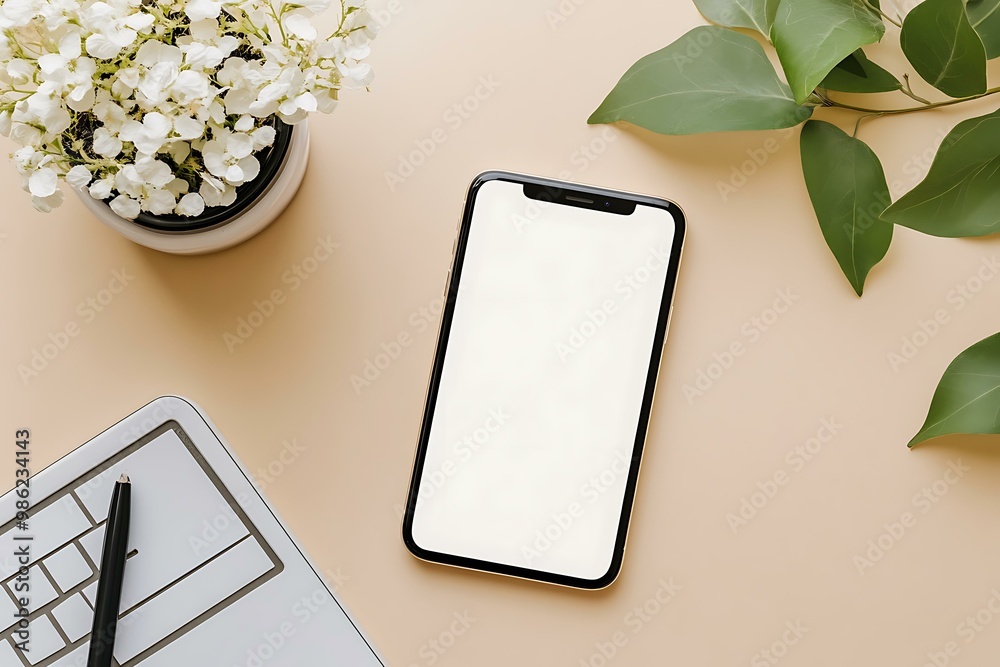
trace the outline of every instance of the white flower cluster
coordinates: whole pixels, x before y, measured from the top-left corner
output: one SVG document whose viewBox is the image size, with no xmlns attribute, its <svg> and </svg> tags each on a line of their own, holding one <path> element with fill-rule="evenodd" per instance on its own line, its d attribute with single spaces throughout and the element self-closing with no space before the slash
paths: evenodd
<svg viewBox="0 0 1000 667">
<path fill-rule="evenodd" d="M 330 36 L 321 36 L 312 19 L 330 6 L 331 0 L 37 0 L 1 0 L 0 5 L 0 133 L 10 137 L 21 147 L 11 156 L 37 209 L 47 212 L 62 202 L 59 180 L 108 202 L 117 215 L 130 220 L 141 214 L 199 216 L 207 206 L 228 206 L 236 199 L 236 188 L 256 177 L 261 167 L 255 154 L 274 143 L 276 118 L 290 125 L 301 121 L 312 111 L 332 112 L 340 88 L 365 88 L 373 75 L 366 62 L 372 32 L 365 9 L 341 4 L 339 25 Z"/>
</svg>

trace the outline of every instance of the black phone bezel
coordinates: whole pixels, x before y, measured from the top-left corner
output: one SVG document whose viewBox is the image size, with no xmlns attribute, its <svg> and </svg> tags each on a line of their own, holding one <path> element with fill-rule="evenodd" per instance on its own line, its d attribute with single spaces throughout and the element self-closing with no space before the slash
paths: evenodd
<svg viewBox="0 0 1000 667">
<path fill-rule="evenodd" d="M 614 582 L 621 570 L 641 460 L 646 438 L 659 367 L 666 336 L 686 229 L 686 219 L 680 207 L 669 200 L 503 171 L 488 171 L 478 175 L 471 183 L 465 202 L 445 297 L 435 354 L 425 398 L 425 404 L 402 524 L 403 542 L 412 555 L 425 561 L 587 590 L 603 589 Z M 650 357 L 645 386 L 611 563 L 607 572 L 596 579 L 587 579 L 428 550 L 417 544 L 412 534 L 413 519 L 453 316 L 478 192 L 484 184 L 496 180 L 522 184 L 528 197 L 626 215 L 630 214 L 640 204 L 668 210 L 672 215 L 676 226 Z"/>
</svg>

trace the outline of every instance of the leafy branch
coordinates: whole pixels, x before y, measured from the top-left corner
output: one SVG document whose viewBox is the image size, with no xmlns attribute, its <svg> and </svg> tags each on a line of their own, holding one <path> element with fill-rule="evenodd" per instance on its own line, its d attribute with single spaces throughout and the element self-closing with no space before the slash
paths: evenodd
<svg viewBox="0 0 1000 667">
<path fill-rule="evenodd" d="M 790 128 L 804 123 L 800 140 L 804 180 L 824 239 L 858 296 L 862 295 L 869 272 L 886 256 L 896 224 L 938 237 L 972 237 L 1000 233 L 1000 111 L 960 122 L 945 138 L 924 180 L 893 203 L 878 156 L 856 134 L 862 120 L 930 111 L 978 100 L 1000 93 L 1000 86 L 988 87 L 987 60 L 1000 57 L 1000 0 L 923 0 L 904 15 L 892 0 L 893 17 L 875 0 L 693 0 L 704 16 L 716 25 L 695 28 L 670 45 L 635 62 L 589 118 L 590 123 L 628 122 L 665 135 Z M 937 394 L 922 434 L 929 437 L 950 432 L 1000 432 L 1000 387 L 995 384 L 977 400 L 973 423 L 963 418 L 969 406 L 955 406 Z M 899 46 L 916 74 L 948 98 L 934 102 L 914 92 L 907 73 L 901 79 L 869 59 L 864 49 L 885 37 L 887 21 L 898 28 Z M 987 377 L 1000 378 L 1000 334 L 967 351 L 954 363 L 967 368 L 967 357 L 985 365 Z M 880 109 L 841 101 L 835 93 L 864 94 L 899 92 L 918 105 Z M 829 107 L 859 113 L 852 136 L 815 116 Z M 961 394 L 975 382 L 965 370 L 941 380 L 946 398 Z M 755 30 L 776 53 L 784 78 L 779 76 L 760 41 L 745 33 Z M 931 424 L 934 413 L 953 408 L 959 411 Z"/>
</svg>

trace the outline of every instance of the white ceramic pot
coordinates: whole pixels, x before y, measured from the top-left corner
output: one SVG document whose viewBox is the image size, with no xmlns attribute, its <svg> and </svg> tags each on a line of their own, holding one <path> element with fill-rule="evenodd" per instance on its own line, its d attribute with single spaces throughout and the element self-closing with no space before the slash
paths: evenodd
<svg viewBox="0 0 1000 667">
<path fill-rule="evenodd" d="M 104 201 L 93 199 L 86 190 L 78 190 L 77 194 L 86 207 L 102 222 L 133 242 L 163 252 L 188 255 L 209 253 L 225 249 L 246 241 L 263 230 L 278 217 L 294 197 L 304 177 L 308 161 L 310 140 L 307 121 L 292 126 L 286 150 L 269 157 L 281 161 L 269 182 L 241 212 L 214 225 L 203 229 L 178 231 L 158 229 L 119 217 Z M 266 168 L 263 163 L 259 178 L 263 178 Z"/>
</svg>

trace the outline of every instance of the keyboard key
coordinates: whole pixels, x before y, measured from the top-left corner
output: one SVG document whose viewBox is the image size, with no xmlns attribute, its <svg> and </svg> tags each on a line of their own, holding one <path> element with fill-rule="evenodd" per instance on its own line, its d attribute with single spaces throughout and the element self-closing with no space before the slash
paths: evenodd
<svg viewBox="0 0 1000 667">
<path fill-rule="evenodd" d="M 67 636 L 70 642 L 75 642 L 91 632 L 93 623 L 93 611 L 81 594 L 76 594 L 55 607 L 52 611 L 52 616 Z"/>
<path fill-rule="evenodd" d="M 23 664 L 18 654 L 8 640 L 0 640 L 0 667 L 23 667 Z"/>
<path fill-rule="evenodd" d="M 39 567 L 35 565 L 30 568 L 26 577 L 18 576 L 6 584 L 11 593 L 17 598 L 27 598 L 29 611 L 34 612 L 56 599 L 57 593 L 53 585 Z"/>
<path fill-rule="evenodd" d="M 105 524 L 104 523 L 80 538 L 80 544 L 94 563 L 99 567 L 101 562 L 104 538 Z"/>
<path fill-rule="evenodd" d="M 0 536 L 0 580 L 6 579 L 16 573 L 21 565 L 14 555 L 19 546 L 30 544 L 30 563 L 35 562 L 64 545 L 91 527 L 91 524 L 74 498 L 69 494 L 35 513 L 28 520 L 29 530 L 24 532 L 14 527 Z M 18 541 L 14 537 L 22 537 L 26 534 L 32 535 L 33 539 L 30 543 Z"/>
<path fill-rule="evenodd" d="M 56 660 L 46 667 L 86 667 L 88 658 L 89 640 L 66 655 Z"/>
<path fill-rule="evenodd" d="M 30 637 L 28 648 L 24 653 L 30 664 L 35 665 L 63 648 L 65 644 L 47 616 L 39 616 L 30 622 Z"/>
<path fill-rule="evenodd" d="M 96 607 L 96 597 L 98 585 L 99 581 L 95 581 L 83 589 L 82 593 L 86 599 L 90 603 L 91 607 Z"/>
<path fill-rule="evenodd" d="M 143 602 L 249 534 L 247 528 L 186 447 L 173 431 L 168 431 L 100 475 L 97 483 L 86 483 L 77 489 L 81 500 L 98 522 L 106 517 L 114 480 L 125 471 L 132 481 L 131 526 L 129 536 L 129 549 L 138 553 L 128 560 L 123 585 L 121 608 L 123 612 Z M 85 550 L 99 565 L 104 529 L 99 533 L 88 534 L 80 541 Z"/>
<path fill-rule="evenodd" d="M 225 599 L 270 570 L 274 565 L 254 538 L 250 537 L 128 614 L 119 621 L 114 656 L 119 663 L 124 664 L 176 630 Z"/>
<path fill-rule="evenodd" d="M 14 616 L 18 609 L 18 605 L 11 598 L 4 589 L 0 589 L 0 632 L 13 625 L 17 620 Z M 0 667 L 4 664 L 0 659 Z"/>
<path fill-rule="evenodd" d="M 93 573 L 76 544 L 70 544 L 47 558 L 43 562 L 57 585 L 62 592 L 66 592 L 92 576 Z"/>
</svg>

